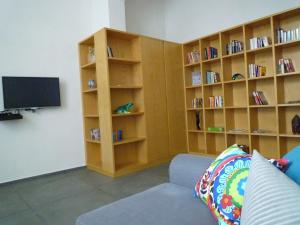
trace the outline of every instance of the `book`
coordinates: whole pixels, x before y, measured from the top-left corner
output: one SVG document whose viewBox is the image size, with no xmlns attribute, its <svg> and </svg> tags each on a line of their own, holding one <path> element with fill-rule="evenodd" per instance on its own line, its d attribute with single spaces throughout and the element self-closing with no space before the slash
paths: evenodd
<svg viewBox="0 0 300 225">
<path fill-rule="evenodd" d="M 206 74 L 206 82 L 207 84 L 211 84 L 220 82 L 220 77 L 219 73 L 211 71 L 207 71 Z"/>
<path fill-rule="evenodd" d="M 295 72 L 295 67 L 294 67 L 292 59 L 288 58 L 282 58 L 278 60 L 278 65 L 277 67 L 278 73 L 284 74 L 285 73 Z"/>
<path fill-rule="evenodd" d="M 285 43 L 287 42 L 300 40 L 300 27 L 294 28 L 296 29 L 284 30 L 283 28 L 279 27 L 276 29 L 277 37 L 277 42 L 280 43 Z"/>
<path fill-rule="evenodd" d="M 209 102 L 210 108 L 222 108 L 224 104 L 223 97 L 221 96 L 210 96 L 209 98 Z"/>
<path fill-rule="evenodd" d="M 249 40 L 250 42 L 250 48 L 251 50 L 260 48 L 267 47 L 270 45 L 270 41 L 268 37 L 266 36 L 262 36 L 264 37 L 254 37 Z"/>
<path fill-rule="evenodd" d="M 212 47 L 206 47 L 204 50 L 204 58 L 207 60 L 215 58 L 219 57 L 218 56 L 218 50 L 216 48 Z"/>
<path fill-rule="evenodd" d="M 202 83 L 201 72 L 199 71 L 193 71 L 192 74 L 192 85 L 201 85 Z"/>
<path fill-rule="evenodd" d="M 225 51 L 227 55 L 233 54 L 236 53 L 243 51 L 243 43 L 240 41 L 236 40 L 232 40 L 230 43 L 225 45 Z"/>
<path fill-rule="evenodd" d="M 249 77 L 252 78 L 257 77 L 266 76 L 266 74 L 267 70 L 265 66 L 255 65 L 257 64 L 249 64 L 248 67 Z"/>
<path fill-rule="evenodd" d="M 203 102 L 202 98 L 196 98 L 192 99 L 192 108 L 195 108 L 193 109 L 197 108 L 201 108 L 203 104 Z"/>
<path fill-rule="evenodd" d="M 268 105 L 268 102 L 263 92 L 261 91 L 253 91 L 252 94 L 254 100 L 256 105 Z"/>
<path fill-rule="evenodd" d="M 107 53 L 109 58 L 110 58 L 114 57 L 113 52 L 111 47 L 107 46 Z"/>
<path fill-rule="evenodd" d="M 187 55 L 187 62 L 190 64 L 194 63 L 198 63 L 200 60 L 200 52 L 195 50 L 196 51 L 188 52 Z"/>
</svg>

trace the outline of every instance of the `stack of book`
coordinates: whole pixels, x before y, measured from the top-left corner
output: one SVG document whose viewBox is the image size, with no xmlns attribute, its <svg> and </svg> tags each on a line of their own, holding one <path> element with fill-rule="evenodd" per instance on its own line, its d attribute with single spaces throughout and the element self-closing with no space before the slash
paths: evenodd
<svg viewBox="0 0 300 225">
<path fill-rule="evenodd" d="M 202 84 L 201 73 L 200 71 L 193 71 L 192 74 L 192 85 L 200 85 Z"/>
<path fill-rule="evenodd" d="M 218 50 L 216 48 L 210 47 L 208 47 L 204 49 L 204 56 L 206 60 L 216 58 L 218 57 Z"/>
<path fill-rule="evenodd" d="M 284 43 L 292 41 L 300 40 L 300 27 L 295 29 L 289 30 L 285 30 L 281 28 L 278 28 L 277 31 L 277 42 L 280 43 Z"/>
<path fill-rule="evenodd" d="M 256 77 L 265 76 L 266 74 L 266 68 L 267 67 L 254 64 L 249 64 L 248 68 L 249 70 L 249 77 L 252 78 Z"/>
<path fill-rule="evenodd" d="M 220 77 L 219 73 L 211 71 L 207 71 L 206 74 L 206 78 L 207 84 L 212 84 L 220 82 Z"/>
<path fill-rule="evenodd" d="M 113 52 L 111 47 L 107 46 L 107 53 L 109 58 L 110 58 L 114 57 Z"/>
<path fill-rule="evenodd" d="M 228 55 L 236 53 L 243 51 L 243 43 L 240 41 L 236 40 L 232 40 L 229 44 L 226 44 L 225 48 L 227 56 Z"/>
<path fill-rule="evenodd" d="M 202 102 L 203 104 L 202 98 L 196 98 L 192 99 L 192 108 L 201 108 L 202 106 Z"/>
<path fill-rule="evenodd" d="M 209 98 L 210 108 L 219 108 L 223 107 L 224 103 L 223 105 L 223 97 L 221 96 L 212 96 L 210 97 Z"/>
<path fill-rule="evenodd" d="M 250 39 L 250 48 L 251 50 L 254 49 L 265 47 L 269 46 L 270 44 L 268 37 L 264 36 L 265 37 L 255 37 Z"/>
<path fill-rule="evenodd" d="M 197 63 L 200 61 L 200 55 L 199 51 L 191 51 L 193 52 L 188 52 L 187 54 L 187 58 L 188 64 Z"/>
<path fill-rule="evenodd" d="M 262 91 L 253 91 L 252 94 L 255 101 L 256 105 L 268 105 L 268 101 L 266 100 L 265 96 Z"/>
<path fill-rule="evenodd" d="M 288 58 L 281 58 L 283 59 L 279 59 L 278 66 L 278 72 L 282 74 L 285 73 L 295 72 L 295 70 L 292 60 Z"/>
</svg>

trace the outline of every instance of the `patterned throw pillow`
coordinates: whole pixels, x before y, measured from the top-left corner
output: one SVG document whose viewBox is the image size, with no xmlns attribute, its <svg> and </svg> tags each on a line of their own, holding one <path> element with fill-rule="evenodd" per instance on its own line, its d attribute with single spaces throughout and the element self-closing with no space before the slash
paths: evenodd
<svg viewBox="0 0 300 225">
<path fill-rule="evenodd" d="M 203 200 L 209 207 L 213 215 L 219 222 L 219 224 L 224 224 L 235 225 L 240 223 L 240 217 L 244 196 L 244 192 L 247 180 L 251 160 L 251 156 L 240 149 L 237 145 L 233 145 L 220 154 L 207 170 L 200 180 L 197 183 L 195 187 L 195 194 Z M 287 164 L 287 160 L 272 160 L 271 163 L 279 168 L 284 168 Z"/>
</svg>

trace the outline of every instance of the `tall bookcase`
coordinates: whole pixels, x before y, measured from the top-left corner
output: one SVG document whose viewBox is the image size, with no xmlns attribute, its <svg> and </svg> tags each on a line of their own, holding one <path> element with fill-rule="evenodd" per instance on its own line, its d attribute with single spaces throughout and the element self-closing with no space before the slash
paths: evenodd
<svg viewBox="0 0 300 225">
<path fill-rule="evenodd" d="M 300 84 L 300 41 L 292 41 L 285 43 L 277 43 L 277 28 L 294 29 L 300 26 L 300 8 L 295 9 L 260 19 L 182 44 L 183 64 L 183 71 L 185 90 L 186 128 L 188 148 L 190 153 L 216 155 L 229 146 L 235 143 L 248 145 L 251 151 L 257 148 L 265 157 L 280 157 L 293 147 L 300 144 L 300 135 L 292 134 L 291 120 L 296 114 L 300 114 L 300 104 L 287 102 L 300 100 L 300 92 L 297 88 Z M 277 69 L 278 60 L 285 57 L 292 58 L 296 72 L 280 74 Z M 268 46 L 261 48 L 250 50 L 249 40 L 254 37 L 261 37 L 266 35 L 272 43 Z M 267 71 L 265 76 L 250 78 L 248 71 L 248 64 L 256 64 L 265 66 Z M 244 47 L 243 51 L 234 54 L 226 55 L 225 46 L 232 40 L 242 41 Z M 268 101 L 269 105 L 256 105 L 252 95 L 252 91 L 263 91 Z M 208 100 L 209 96 L 223 96 L 224 106 L 220 108 L 211 108 Z M 206 76 L 206 71 L 213 71 L 220 74 L 220 82 L 207 85 Z M 218 51 L 218 57 L 206 60 L 203 55 L 205 47 L 215 47 Z M 202 85 L 192 85 L 192 71 L 200 71 L 202 75 Z M 200 54 L 200 61 L 191 63 L 187 60 L 187 54 L 197 50 Z M 195 98 L 203 98 L 203 107 L 194 108 L 191 101 Z M 224 131 L 215 132 L 209 131 L 207 127 L 223 127 Z M 232 75 L 237 73 L 242 74 L 245 79 L 232 80 Z M 196 112 L 200 112 L 200 131 L 196 125 Z M 268 130 L 268 133 L 254 133 L 258 129 Z M 232 129 L 242 129 L 246 132 L 233 132 Z"/>
<path fill-rule="evenodd" d="M 186 152 L 186 139 L 183 132 L 184 122 L 184 113 L 176 109 L 183 108 L 184 97 L 183 92 L 178 93 L 173 87 L 183 87 L 182 72 L 182 66 L 174 66 L 174 62 L 181 62 L 181 45 L 112 29 L 104 28 L 87 39 L 79 43 L 83 110 L 85 137 L 86 159 L 88 168 L 112 177 L 119 176 L 167 161 L 179 152 Z M 128 103 L 134 103 L 134 110 L 130 113 L 114 113 L 118 107 Z M 91 129 L 100 129 L 101 136 L 100 140 L 91 140 Z M 95 62 L 88 63 L 88 54 L 91 47 L 95 50 Z M 117 134 L 122 129 L 122 140 L 115 140 L 113 133 Z M 96 88 L 89 88 L 88 84 L 91 79 L 96 82 Z M 112 55 L 108 55 L 108 46 L 112 51 Z M 174 141 L 171 135 L 179 137 Z M 177 111 L 169 113 L 168 109 Z M 173 55 L 164 55 L 169 52 Z M 176 93 L 176 98 L 172 97 Z M 179 118 L 179 122 L 174 120 Z"/>
</svg>

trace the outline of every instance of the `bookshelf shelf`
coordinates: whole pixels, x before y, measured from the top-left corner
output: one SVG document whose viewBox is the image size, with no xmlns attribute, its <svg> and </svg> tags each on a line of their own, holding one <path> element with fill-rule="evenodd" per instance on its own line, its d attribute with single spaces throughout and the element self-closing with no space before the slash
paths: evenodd
<svg viewBox="0 0 300 225">
<path fill-rule="evenodd" d="M 270 46 L 258 48 L 257 49 L 247 50 L 246 53 L 249 54 L 253 54 L 258 53 L 271 51 L 272 49 L 272 45 L 270 45 Z"/>
<path fill-rule="evenodd" d="M 283 48 L 290 47 L 299 46 L 300 44 L 300 40 L 294 40 L 296 41 L 291 41 L 284 43 L 279 43 L 275 44 L 275 48 Z"/>
<path fill-rule="evenodd" d="M 94 89 L 84 90 L 83 93 L 96 93 L 97 92 L 97 88 L 92 88 Z"/>
<path fill-rule="evenodd" d="M 300 106 L 300 103 L 296 103 L 292 104 L 278 104 L 278 107 L 296 107 Z"/>
<path fill-rule="evenodd" d="M 203 109 L 204 108 L 187 108 L 187 111 L 199 111 Z"/>
<path fill-rule="evenodd" d="M 248 78 L 249 81 L 255 80 L 253 81 L 258 80 L 273 79 L 274 79 L 274 76 L 270 75 L 266 75 L 268 76 L 264 76 L 258 77 Z"/>
<path fill-rule="evenodd" d="M 110 86 L 111 89 L 141 89 L 144 87 L 141 85 L 118 85 L 114 86 Z"/>
<path fill-rule="evenodd" d="M 146 138 L 144 137 L 137 137 L 133 138 L 127 138 L 122 141 L 114 142 L 113 144 L 114 146 L 128 144 L 132 143 L 139 142 L 146 140 Z"/>
<path fill-rule="evenodd" d="M 239 79 L 237 80 L 230 80 L 222 82 L 225 84 L 239 83 L 243 83 L 244 82 L 245 84 L 246 80 L 247 79 Z"/>
<path fill-rule="evenodd" d="M 200 88 L 203 86 L 201 85 L 192 85 L 190 86 L 186 86 L 186 89 L 193 89 Z"/>
<path fill-rule="evenodd" d="M 99 144 L 102 142 L 96 140 L 86 139 L 86 142 L 90 143 Z"/>
<path fill-rule="evenodd" d="M 218 58 L 214 58 L 206 60 L 203 60 L 202 63 L 210 63 L 218 61 L 220 61 L 220 60 L 219 56 Z"/>
<path fill-rule="evenodd" d="M 185 67 L 189 67 L 200 66 L 200 62 L 197 62 L 193 63 L 185 64 Z"/>
<path fill-rule="evenodd" d="M 240 52 L 227 55 L 223 55 L 222 58 L 225 59 L 230 58 L 239 57 L 244 55 L 244 51 L 242 51 Z"/>
<path fill-rule="evenodd" d="M 222 85 L 222 82 L 216 82 L 218 83 L 205 84 L 202 86 L 217 86 Z"/>
<path fill-rule="evenodd" d="M 189 133 L 204 133 L 206 131 L 200 130 L 188 130 Z"/>
<path fill-rule="evenodd" d="M 89 118 L 98 118 L 100 116 L 98 115 L 84 115 L 84 117 Z"/>
<path fill-rule="evenodd" d="M 179 109 L 184 108 L 183 82 L 182 71 L 184 67 L 181 63 L 182 59 L 181 45 L 174 43 L 133 34 L 108 28 L 104 28 L 91 36 L 79 43 L 79 56 L 83 115 L 84 137 L 87 167 L 105 175 L 113 177 L 124 175 L 161 163 L 165 162 L 178 153 L 186 150 L 186 138 L 181 129 L 185 128 L 184 119 L 184 111 Z M 133 103 L 132 113 L 126 114 L 118 114 L 114 113 L 117 108 L 128 103 Z M 193 71 L 197 66 L 185 68 L 189 71 Z M 95 84 L 95 88 L 89 89 L 92 80 Z M 97 137 L 99 131 L 101 140 L 90 140 Z M 192 89 L 191 96 L 197 93 L 197 89 Z"/>
<path fill-rule="evenodd" d="M 277 106 L 273 105 L 251 105 L 248 107 L 253 108 L 274 108 Z"/>
<path fill-rule="evenodd" d="M 285 77 L 299 75 L 300 77 L 300 72 L 291 72 L 291 73 L 277 74 L 277 77 Z"/>
<path fill-rule="evenodd" d="M 108 60 L 110 63 L 114 63 L 129 64 L 136 64 L 141 62 L 140 60 L 130 59 L 123 58 L 119 58 L 113 57 L 115 58 L 108 58 Z"/>
<path fill-rule="evenodd" d="M 230 145 L 235 143 L 249 145 L 251 153 L 254 149 L 259 150 L 265 157 L 278 158 L 297 145 L 300 145 L 300 135 L 292 135 L 291 120 L 296 114 L 300 115 L 300 92 L 298 91 L 300 83 L 300 40 L 294 40 L 279 44 L 278 33 L 278 27 L 289 31 L 300 27 L 300 8 L 298 8 L 253 21 L 204 37 L 190 43 L 183 44 L 183 49 L 193 45 L 200 49 L 201 61 L 195 68 L 202 73 L 203 83 L 196 96 L 203 98 L 203 109 L 199 109 L 203 125 L 203 130 L 197 132 L 190 126 L 186 129 L 189 152 L 206 155 L 216 155 Z M 279 73 L 277 64 L 280 58 L 288 58 L 292 60 L 296 72 Z M 266 76 L 249 78 L 249 64 L 254 64 L 266 67 Z M 224 108 L 210 108 L 209 96 L 223 96 L 224 102 Z M 220 82 L 216 84 L 206 84 L 206 71 L 212 71 L 220 74 Z M 234 40 L 244 44 L 242 51 L 228 55 L 228 44 Z M 254 49 L 250 49 L 250 42 L 251 38 L 260 38 L 265 41 L 268 39 L 268 46 Z M 252 94 L 258 91 L 262 92 L 269 104 L 257 106 Z M 205 59 L 204 49 L 211 46 L 218 50 L 218 58 Z M 187 122 L 194 118 L 195 110 L 191 110 L 190 105 L 186 105 Z M 225 132 L 208 132 L 208 127 L 224 127 Z M 243 75 L 246 79 L 232 80 L 232 75 L 237 73 Z M 186 101 L 190 102 L 190 89 L 185 88 Z M 191 76 L 188 70 L 183 70 L 185 78 Z M 235 132 L 231 130 L 245 130 L 245 132 Z M 185 80 L 187 87 L 191 84 Z M 189 124 L 193 125 L 194 121 Z"/>
<path fill-rule="evenodd" d="M 227 131 L 226 134 L 231 135 L 236 135 L 247 136 L 250 134 L 247 132 L 231 132 Z"/>
<path fill-rule="evenodd" d="M 112 117 L 124 117 L 135 116 L 139 116 L 144 114 L 144 112 L 133 112 L 131 113 L 117 114 L 112 114 Z"/>
<path fill-rule="evenodd" d="M 96 63 L 94 62 L 90 63 L 88 63 L 81 66 L 82 69 L 95 69 L 96 65 Z"/>
</svg>

